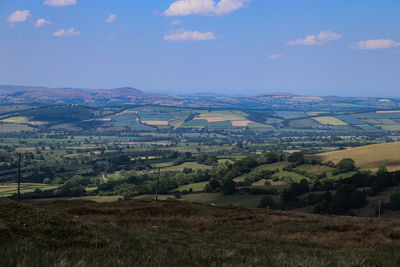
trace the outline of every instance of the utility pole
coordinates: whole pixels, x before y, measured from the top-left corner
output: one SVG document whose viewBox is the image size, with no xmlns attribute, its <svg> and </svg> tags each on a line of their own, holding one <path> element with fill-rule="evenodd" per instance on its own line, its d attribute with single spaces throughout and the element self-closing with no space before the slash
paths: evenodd
<svg viewBox="0 0 400 267">
<path fill-rule="evenodd" d="M 381 217 L 381 200 L 378 200 L 378 216 Z"/>
<path fill-rule="evenodd" d="M 156 193 L 155 200 L 157 203 L 158 199 L 158 194 L 159 186 L 160 172 L 161 168 L 159 168 L 158 171 L 157 181 L 156 188 Z"/>
<path fill-rule="evenodd" d="M 21 174 L 21 153 L 18 153 L 18 181 L 17 196 L 17 201 L 20 202 L 20 190 Z"/>
</svg>

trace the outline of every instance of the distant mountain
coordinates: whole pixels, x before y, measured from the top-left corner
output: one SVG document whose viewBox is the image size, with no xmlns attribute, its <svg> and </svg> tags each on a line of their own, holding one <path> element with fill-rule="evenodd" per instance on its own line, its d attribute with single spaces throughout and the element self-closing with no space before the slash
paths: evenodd
<svg viewBox="0 0 400 267">
<path fill-rule="evenodd" d="M 59 104 L 79 104 L 98 105 L 124 103 L 139 104 L 143 102 L 147 102 L 151 99 L 155 100 L 160 98 L 154 95 L 149 94 L 137 89 L 128 87 L 112 89 L 86 89 L 64 88 L 32 87 L 24 86 L 0 85 L 0 103 L 36 103 Z"/>
<path fill-rule="evenodd" d="M 315 96 L 305 96 L 288 93 L 267 93 L 254 96 L 234 96 L 222 95 L 215 93 L 203 93 L 187 95 L 163 95 L 151 94 L 135 88 L 126 87 L 111 89 L 91 89 L 36 87 L 29 86 L 0 85 L 0 103 L 28 103 L 51 104 L 77 104 L 89 106 L 112 105 L 159 105 L 185 107 L 221 108 L 259 109 L 282 110 L 315 110 L 331 112 L 340 110 L 344 112 L 359 109 L 371 110 L 376 109 L 400 109 L 400 99 L 373 98 L 359 97 Z"/>
</svg>

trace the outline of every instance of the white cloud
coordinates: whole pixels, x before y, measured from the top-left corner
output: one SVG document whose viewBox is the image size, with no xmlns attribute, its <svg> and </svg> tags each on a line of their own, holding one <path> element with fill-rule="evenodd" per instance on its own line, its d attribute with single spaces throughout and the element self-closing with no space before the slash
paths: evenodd
<svg viewBox="0 0 400 267">
<path fill-rule="evenodd" d="M 53 33 L 54 36 L 59 37 L 72 37 L 80 34 L 80 32 L 75 30 L 76 29 L 72 28 L 67 30 L 61 29 L 58 31 Z"/>
<path fill-rule="evenodd" d="M 279 59 L 279 58 L 283 58 L 285 56 L 282 54 L 277 54 L 276 53 L 268 55 L 268 58 L 272 60 Z"/>
<path fill-rule="evenodd" d="M 110 23 L 114 22 L 116 20 L 117 16 L 114 14 L 110 14 L 105 21 L 105 22 Z"/>
<path fill-rule="evenodd" d="M 342 38 L 342 35 L 329 31 L 321 31 L 318 36 L 318 40 L 323 41 L 321 42 L 327 41 L 331 41 L 338 40 Z"/>
<path fill-rule="evenodd" d="M 366 50 L 386 49 L 388 49 L 396 47 L 400 47 L 400 43 L 392 40 L 390 39 L 378 39 L 374 40 L 369 40 L 361 41 L 350 46 L 353 47 L 351 48 Z"/>
<path fill-rule="evenodd" d="M 44 5 L 53 6 L 66 6 L 73 5 L 77 4 L 77 1 L 75 0 L 45 0 L 44 3 Z"/>
<path fill-rule="evenodd" d="M 176 21 L 173 21 L 169 24 L 172 26 L 176 26 L 182 24 L 182 21 L 178 20 L 174 20 Z"/>
<path fill-rule="evenodd" d="M 288 42 L 287 45 L 292 46 L 300 46 L 298 45 L 305 46 L 309 46 L 322 45 L 329 41 L 331 41 L 338 40 L 342 38 L 342 35 L 329 31 L 322 31 L 317 35 L 319 36 L 313 35 L 307 35 L 304 39 L 300 39 Z"/>
<path fill-rule="evenodd" d="M 115 38 L 113 35 L 109 35 L 105 40 L 105 42 L 110 42 L 116 39 Z"/>
<path fill-rule="evenodd" d="M 163 14 L 166 16 L 183 16 L 194 15 L 217 16 L 221 16 L 229 14 L 233 12 L 242 8 L 246 7 L 251 0 L 221 0 L 217 3 L 213 0 L 177 0 L 171 4 L 167 10 Z"/>
<path fill-rule="evenodd" d="M 29 10 L 17 10 L 8 17 L 7 21 L 11 23 L 14 23 L 25 22 L 31 15 Z"/>
<path fill-rule="evenodd" d="M 38 18 L 40 19 L 37 19 L 35 23 L 35 27 L 39 28 L 40 27 L 47 25 L 52 24 L 51 21 L 49 21 L 43 18 Z"/>
<path fill-rule="evenodd" d="M 164 36 L 164 40 L 169 41 L 205 41 L 218 39 L 214 33 L 210 32 L 189 31 L 188 31 L 181 29 L 182 30 L 174 31 L 169 33 Z"/>
</svg>

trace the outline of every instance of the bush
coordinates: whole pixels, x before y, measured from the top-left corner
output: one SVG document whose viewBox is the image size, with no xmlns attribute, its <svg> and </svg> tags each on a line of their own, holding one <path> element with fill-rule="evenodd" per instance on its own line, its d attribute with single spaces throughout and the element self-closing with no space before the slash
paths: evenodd
<svg viewBox="0 0 400 267">
<path fill-rule="evenodd" d="M 259 208 L 263 208 L 276 209 L 277 207 L 275 203 L 271 197 L 267 196 L 265 196 L 265 197 L 261 199 L 259 204 L 258 207 Z"/>
<path fill-rule="evenodd" d="M 400 210 L 400 193 L 397 193 L 393 195 L 390 198 L 390 208 L 393 210 Z"/>
</svg>

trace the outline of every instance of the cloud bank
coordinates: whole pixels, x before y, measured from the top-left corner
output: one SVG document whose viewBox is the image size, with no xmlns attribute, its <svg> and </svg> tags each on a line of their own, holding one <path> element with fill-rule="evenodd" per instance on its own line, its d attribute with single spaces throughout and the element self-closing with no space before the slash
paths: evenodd
<svg viewBox="0 0 400 267">
<path fill-rule="evenodd" d="M 174 31 L 169 33 L 164 36 L 164 40 L 169 41 L 206 41 L 218 39 L 214 33 L 210 32 L 189 31 L 187 30 L 180 30 L 178 31 Z"/>
<path fill-rule="evenodd" d="M 53 6 L 59 6 L 59 7 L 72 5 L 76 5 L 77 3 L 77 1 L 75 0 L 45 0 L 44 3 L 44 5 Z"/>
<path fill-rule="evenodd" d="M 330 41 L 333 41 L 338 40 L 342 38 L 342 35 L 329 31 L 323 31 L 316 35 L 307 35 L 304 39 L 300 39 L 288 42 L 287 45 L 292 46 L 309 46 L 322 45 Z"/>
<path fill-rule="evenodd" d="M 110 14 L 105 21 L 105 22 L 109 23 L 113 23 L 116 19 L 118 17 L 114 14 Z"/>
<path fill-rule="evenodd" d="M 177 0 L 171 4 L 167 10 L 162 13 L 166 16 L 185 16 L 192 15 L 215 16 L 220 16 L 227 15 L 235 11 L 246 7 L 251 0 L 221 0 L 217 3 L 213 0 Z"/>
<path fill-rule="evenodd" d="M 29 10 L 17 10 L 8 17 L 7 21 L 10 23 L 14 23 L 25 22 L 31 15 Z"/>
<path fill-rule="evenodd" d="M 39 28 L 46 25 L 52 24 L 51 21 L 49 21 L 43 18 L 38 18 L 40 19 L 37 19 L 35 23 L 35 27 Z"/>
<path fill-rule="evenodd" d="M 390 39 L 376 39 L 374 40 L 369 40 L 361 41 L 357 43 L 351 45 L 351 47 L 355 49 L 370 50 L 384 49 L 388 49 L 396 47 L 400 47 L 400 42 L 397 42 Z"/>
<path fill-rule="evenodd" d="M 67 30 L 63 29 L 61 29 L 58 31 L 53 33 L 53 36 L 60 37 L 72 37 L 80 34 L 80 32 L 75 30 L 74 28 L 71 28 Z"/>
</svg>

